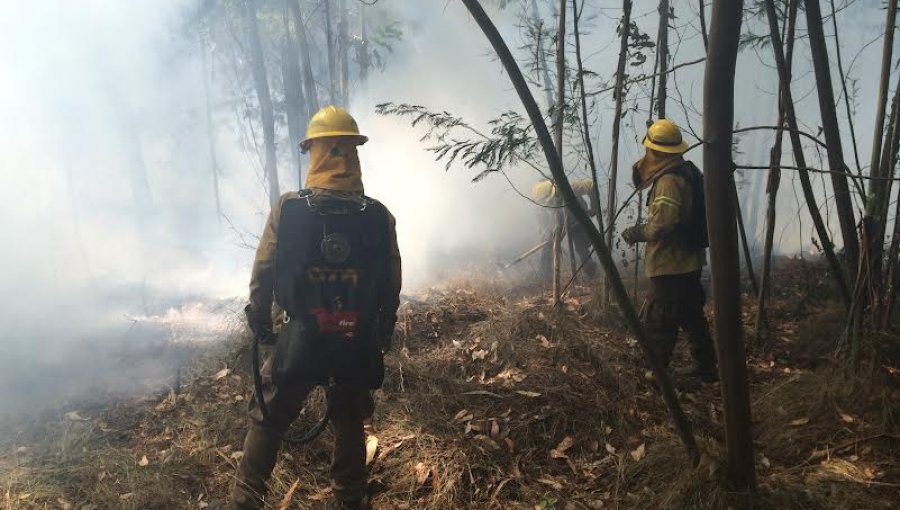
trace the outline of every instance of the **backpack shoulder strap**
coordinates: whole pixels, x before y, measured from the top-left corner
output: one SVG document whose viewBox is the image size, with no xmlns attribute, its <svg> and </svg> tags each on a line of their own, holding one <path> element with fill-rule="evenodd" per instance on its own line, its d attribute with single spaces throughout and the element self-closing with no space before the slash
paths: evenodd
<svg viewBox="0 0 900 510">
<path fill-rule="evenodd" d="M 686 160 L 684 163 L 668 167 L 656 173 L 652 178 L 652 185 L 646 199 L 646 205 L 648 208 L 652 201 L 656 186 L 660 178 L 667 175 L 676 175 L 686 180 L 689 185 L 691 181 L 691 166 L 694 166 L 691 162 Z"/>
</svg>

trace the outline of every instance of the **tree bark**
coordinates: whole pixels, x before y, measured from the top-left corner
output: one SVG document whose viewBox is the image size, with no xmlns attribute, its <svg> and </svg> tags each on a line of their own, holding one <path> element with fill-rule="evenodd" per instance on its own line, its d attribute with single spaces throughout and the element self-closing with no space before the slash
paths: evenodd
<svg viewBox="0 0 900 510">
<path fill-rule="evenodd" d="M 312 69 L 311 56 L 306 28 L 299 5 L 299 0 L 289 0 L 289 4 L 294 22 L 300 52 L 302 56 L 303 86 L 306 97 L 306 104 L 311 117 L 319 108 L 319 105 L 316 84 Z"/>
<path fill-rule="evenodd" d="M 859 153 L 854 120 L 853 119 L 849 96 L 847 88 L 847 81 L 843 66 L 841 46 L 837 21 L 837 9 L 836 11 L 834 0 L 830 0 L 832 25 L 834 31 L 836 60 L 841 83 L 842 91 L 851 139 L 852 147 L 858 175 L 861 175 L 862 171 L 859 157 Z M 863 200 L 865 203 L 865 196 Z"/>
<path fill-rule="evenodd" d="M 629 301 L 627 293 L 603 236 L 590 219 L 571 187 L 540 110 L 518 65 L 502 37 L 477 0 L 461 0 L 491 44 L 508 74 L 534 128 L 537 139 L 547 161 L 548 166 L 566 205 L 576 221 L 585 229 L 592 245 L 603 265 L 609 279 L 614 283 L 613 290 L 621 308 L 626 323 L 635 335 L 657 379 L 661 394 L 672 415 L 677 430 L 694 465 L 699 462 L 699 451 L 688 420 L 682 409 L 666 369 L 660 364 L 641 325 L 636 311 Z"/>
<path fill-rule="evenodd" d="M 335 104 L 338 98 L 337 91 L 337 74 L 335 62 L 334 40 L 332 27 L 331 14 L 331 4 L 330 0 L 324 0 L 324 7 L 325 29 L 327 53 L 327 58 L 329 77 L 329 98 L 330 104 Z"/>
<path fill-rule="evenodd" d="M 785 57 L 781 49 L 783 47 L 779 30 L 777 14 L 774 4 L 774 0 L 765 0 L 765 5 L 770 31 L 770 36 L 783 97 L 782 103 L 785 109 L 785 117 L 796 163 L 799 169 L 798 174 L 801 184 L 802 191 L 823 250 L 845 306 L 849 307 L 851 299 L 850 288 L 846 274 L 836 255 L 826 226 L 819 210 L 807 167 L 806 160 L 799 132 L 791 89 L 791 74 L 785 63 Z"/>
<path fill-rule="evenodd" d="M 250 58 L 254 83 L 259 104 L 265 145 L 265 173 L 268 184 L 268 192 L 271 206 L 276 204 L 280 197 L 280 193 L 277 170 L 273 104 L 271 98 L 257 21 L 256 0 L 246 0 L 247 33 L 250 45 Z"/>
<path fill-rule="evenodd" d="M 308 119 L 310 115 L 304 102 L 299 63 L 299 53 L 291 30 L 288 4 L 290 0 L 285 0 L 282 9 L 282 19 L 284 27 L 284 37 L 282 54 L 282 77 L 285 99 L 285 110 L 288 126 L 288 141 L 293 169 L 296 173 L 300 189 L 304 186 L 298 143 L 302 139 L 305 124 L 304 118 Z"/>
<path fill-rule="evenodd" d="M 659 74 L 659 83 L 657 93 L 657 110 L 659 118 L 666 118 L 668 62 L 669 55 L 668 40 L 668 26 L 670 10 L 669 0 L 660 0 L 658 9 L 659 13 L 658 56 Z"/>
<path fill-rule="evenodd" d="M 593 194 L 594 206 L 597 217 L 598 224 L 601 228 L 603 227 L 600 203 L 599 178 L 595 155 L 591 138 L 586 97 L 587 95 L 584 83 L 584 71 L 581 51 L 580 24 L 580 16 L 577 0 L 572 0 L 573 23 L 575 42 L 576 58 L 580 96 L 581 113 L 582 133 L 589 163 L 593 185 Z"/>
<path fill-rule="evenodd" d="M 369 70 L 371 66 L 371 59 L 369 53 L 368 30 L 368 24 L 366 14 L 368 9 L 360 8 L 360 41 L 357 47 L 357 58 L 359 66 L 359 80 L 361 84 L 367 83 Z"/>
<path fill-rule="evenodd" d="M 880 167 L 883 134 L 890 76 L 894 35 L 896 20 L 897 0 L 888 0 L 881 68 L 878 92 L 876 98 L 876 109 L 870 166 L 870 175 L 878 175 Z M 874 196 L 874 192 L 879 183 L 873 179 L 870 183 L 870 196 Z M 880 207 L 880 203 L 875 204 Z"/>
<path fill-rule="evenodd" d="M 348 32 L 349 32 L 347 11 L 346 0 L 340 0 L 340 13 L 338 31 L 339 42 L 340 74 L 340 91 L 341 103 L 345 108 L 349 108 L 349 82 L 350 78 L 349 63 L 349 39 Z"/>
<path fill-rule="evenodd" d="M 544 51 L 542 34 L 543 28 L 543 22 L 537 4 L 537 0 L 531 0 L 531 14 L 532 20 L 538 32 L 537 46 L 536 50 L 538 62 L 537 62 L 544 84 L 543 90 L 548 109 L 550 109 L 554 103 L 553 96 L 553 87 L 546 60 Z"/>
<path fill-rule="evenodd" d="M 563 162 L 563 135 L 565 103 L 565 88 L 566 72 L 565 51 L 566 29 L 566 0 L 560 0 L 560 7 L 558 19 L 556 62 L 557 79 L 556 88 L 556 101 L 554 111 L 554 142 L 559 160 Z M 557 224 L 554 239 L 553 273 L 554 271 L 553 290 L 554 305 L 560 300 L 560 276 L 561 262 L 559 254 L 564 222 L 562 210 L 557 210 Z"/>
<path fill-rule="evenodd" d="M 808 31 L 818 93 L 822 124 L 825 137 L 830 168 L 835 201 L 843 240 L 848 272 L 848 283 L 852 286 L 858 264 L 859 248 L 855 214 L 847 178 L 847 166 L 844 159 L 840 130 L 837 117 L 825 36 L 822 26 L 822 20 L 819 0 L 805 0 Z"/>
<path fill-rule="evenodd" d="M 617 206 L 618 160 L 621 119 L 624 100 L 624 89 L 625 71 L 628 55 L 628 46 L 630 31 L 632 4 L 632 0 L 623 0 L 621 24 L 620 47 L 616 72 L 616 80 L 614 92 L 615 103 L 612 130 L 612 145 L 610 159 L 610 167 L 608 185 L 606 235 L 606 244 L 612 247 L 615 234 L 615 218 Z M 604 307 L 609 305 L 611 294 L 611 288 L 607 283 L 604 294 Z"/>
<path fill-rule="evenodd" d="M 708 50 L 708 36 L 706 23 L 705 8 L 705 0 L 698 0 L 699 6 L 699 16 L 700 28 L 705 50 Z"/>
<path fill-rule="evenodd" d="M 745 354 L 741 317 L 740 273 L 735 216 L 735 201 L 732 152 L 732 130 L 734 119 L 734 82 L 743 6 L 743 0 L 714 0 L 709 37 L 709 46 L 704 83 L 704 161 L 707 207 L 717 346 L 724 410 L 728 478 L 734 490 L 744 493 L 751 492 L 755 487 L 752 426 Z"/>
<path fill-rule="evenodd" d="M 873 321 L 877 327 L 884 329 L 889 326 L 890 289 L 892 280 L 891 276 L 896 262 L 896 252 L 888 251 L 889 256 L 884 265 L 884 244 L 888 221 L 887 214 L 892 185 L 892 180 L 882 180 L 883 189 L 873 198 L 878 198 L 882 201 L 873 222 L 877 226 L 875 239 L 871 246 L 870 258 L 875 276 L 872 280 L 872 286 L 876 302 L 872 306 L 875 316 Z M 892 104 L 889 127 L 885 137 L 888 142 L 884 144 L 880 162 L 881 168 L 880 175 L 887 178 L 892 176 L 896 167 L 898 147 L 900 149 L 900 79 L 899 77 Z M 900 218 L 895 217 L 895 224 Z"/>
<path fill-rule="evenodd" d="M 754 295 L 758 294 L 759 290 L 759 285 L 753 268 L 752 255 L 748 240 L 740 202 L 737 189 L 735 184 L 734 190 L 733 188 L 736 222 L 738 229 L 740 241 L 744 256 L 747 272 L 748 279 L 751 285 Z"/>
<path fill-rule="evenodd" d="M 897 0 L 889 0 L 887 9 L 881 72 L 878 90 L 870 174 L 874 177 L 889 177 L 893 169 L 890 162 L 893 153 L 894 123 L 897 112 L 897 99 L 895 94 L 887 132 L 884 131 L 885 111 L 888 94 L 888 85 L 890 78 L 894 34 L 896 23 Z M 882 294 L 882 257 L 884 253 L 883 247 L 886 227 L 886 216 L 890 194 L 890 181 L 872 179 L 869 183 L 869 199 L 866 205 L 866 215 L 863 222 L 863 235 L 868 244 L 868 271 L 872 293 L 878 299 Z M 874 312 L 880 309 L 879 303 L 873 303 L 871 308 Z"/>
<path fill-rule="evenodd" d="M 755 323 L 756 339 L 761 338 L 763 327 L 766 319 L 765 315 L 766 299 L 768 298 L 774 241 L 774 231 L 776 220 L 777 195 L 780 183 L 782 151 L 785 117 L 785 103 L 786 98 L 784 88 L 779 86 L 779 107 L 776 137 L 770 153 L 770 168 L 766 190 L 768 198 L 767 205 L 763 265 L 757 304 L 757 311 Z M 777 52 L 786 52 L 785 62 L 787 73 L 791 73 L 796 22 L 798 4 L 799 0 L 790 0 L 787 24 L 786 48 L 775 48 Z"/>
</svg>

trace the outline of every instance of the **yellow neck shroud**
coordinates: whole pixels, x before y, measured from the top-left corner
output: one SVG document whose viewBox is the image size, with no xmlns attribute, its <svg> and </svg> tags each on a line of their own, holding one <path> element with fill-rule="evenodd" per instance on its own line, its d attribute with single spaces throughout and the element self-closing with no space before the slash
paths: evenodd
<svg viewBox="0 0 900 510">
<path fill-rule="evenodd" d="M 364 189 L 356 141 L 341 137 L 317 139 L 310 147 L 310 165 L 306 181 L 306 188 L 313 188 L 362 193 Z"/>
</svg>

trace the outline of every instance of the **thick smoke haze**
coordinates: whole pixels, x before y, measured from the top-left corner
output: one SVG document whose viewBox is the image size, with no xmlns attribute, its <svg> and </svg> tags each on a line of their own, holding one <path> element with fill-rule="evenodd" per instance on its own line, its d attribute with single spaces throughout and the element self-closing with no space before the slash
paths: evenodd
<svg viewBox="0 0 900 510">
<path fill-rule="evenodd" d="M 61 388 L 111 389 L 110 380 L 134 382 L 135 372 L 119 365 L 116 352 L 170 341 L 192 342 L 222 339 L 234 325 L 245 295 L 255 239 L 267 215 L 268 201 L 259 155 L 246 149 L 235 117 L 217 109 L 215 144 L 222 215 L 217 215 L 204 109 L 206 73 L 191 23 L 201 3 L 195 0 L 53 1 L 6 3 L 0 22 L 0 233 L 5 248 L 0 253 L 0 413 L 28 401 L 68 396 Z M 531 168 L 519 167 L 472 185 L 473 170 L 455 167 L 447 173 L 419 140 L 423 133 L 403 119 L 375 116 L 374 105 L 386 101 L 415 103 L 461 116 L 479 127 L 506 110 L 522 109 L 482 34 L 459 2 L 382 1 L 380 6 L 398 20 L 405 34 L 386 57 L 385 69 L 373 73 L 365 87 L 355 87 L 349 108 L 371 141 L 360 150 L 367 192 L 385 203 L 396 215 L 407 290 L 436 282 L 475 266 L 491 269 L 537 242 L 536 208 L 521 197 L 540 176 Z M 740 125 L 773 125 L 777 85 L 768 47 L 742 52 L 738 69 L 736 117 Z M 619 3 L 589 3 L 590 16 L 583 20 L 585 66 L 606 79 L 615 72 Z M 669 117 L 690 130 L 702 133 L 702 64 L 670 74 Z M 881 10 L 873 1 L 842 13 L 844 57 L 847 62 L 881 30 Z M 811 224 L 786 183 L 778 199 L 786 223 L 777 231 L 783 253 L 809 250 Z M 620 197 L 630 192 L 630 163 L 640 156 L 647 100 L 640 100 L 637 111 L 625 119 L 620 154 Z M 819 117 L 807 47 L 797 45 L 795 97 L 807 131 L 817 133 Z M 702 39 L 687 14 L 676 19 L 672 43 L 674 64 L 703 56 Z M 608 166 L 612 100 L 608 93 L 597 99 L 598 119 L 592 130 L 602 173 Z M 507 40 L 525 59 L 524 38 L 515 6 L 491 11 Z M 764 172 L 747 171 L 742 195 L 756 234 L 763 229 L 761 195 L 749 192 L 765 180 Z M 739 161 L 766 165 L 771 133 L 741 135 Z M 865 91 L 874 86 L 880 45 L 874 44 L 854 59 L 852 71 Z M 867 154 L 875 99 L 863 92 L 856 99 L 861 154 Z M 643 33 L 656 34 L 656 2 L 636 2 L 635 18 Z M 214 81 L 208 95 L 213 106 L 227 103 L 229 94 Z M 297 181 L 281 159 L 282 189 L 296 189 Z M 644 81 L 630 88 L 634 97 L 646 97 L 650 85 Z M 694 12 L 695 2 L 674 2 L 675 11 Z M 539 2 L 547 24 L 554 24 L 548 2 Z M 280 133 L 279 150 L 287 151 L 285 133 Z M 813 152 L 813 166 L 827 165 Z M 586 177 L 583 163 L 572 175 Z M 53 381 L 42 394 L 34 388 Z M 689 155 L 700 164 L 699 149 Z M 765 24 L 751 20 L 758 33 Z"/>
</svg>

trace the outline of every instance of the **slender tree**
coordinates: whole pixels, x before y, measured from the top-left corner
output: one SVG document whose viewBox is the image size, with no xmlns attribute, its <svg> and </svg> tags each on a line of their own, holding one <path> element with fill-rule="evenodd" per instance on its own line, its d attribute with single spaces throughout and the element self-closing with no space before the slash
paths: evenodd
<svg viewBox="0 0 900 510">
<path fill-rule="evenodd" d="M 557 81 L 556 86 L 556 99 L 554 111 L 554 142 L 559 160 L 563 162 L 563 132 L 565 117 L 565 91 L 566 69 L 565 52 L 566 30 L 566 0 L 560 0 L 560 9 L 558 15 L 557 45 L 556 60 Z M 559 251 L 565 223 L 564 212 L 560 209 L 557 213 L 557 224 L 554 231 L 553 262 L 553 290 L 554 304 L 560 300 L 560 262 Z"/>
<path fill-rule="evenodd" d="M 595 154 L 591 137 L 587 103 L 587 93 L 584 81 L 585 70 L 583 64 L 581 49 L 580 24 L 581 11 L 577 0 L 573 0 L 572 4 L 573 16 L 573 23 L 575 42 L 575 50 L 577 69 L 577 80 L 580 98 L 582 134 L 592 178 L 593 186 L 593 199 L 597 208 L 597 212 L 598 224 L 602 226 L 602 216 L 600 213 L 600 203 L 599 176 Z"/>
<path fill-rule="evenodd" d="M 336 104 L 338 97 L 338 87 L 337 80 L 338 80 L 335 60 L 334 39 L 331 15 L 331 0 L 324 0 L 324 6 L 323 13 L 325 24 L 325 34 L 326 40 L 329 87 L 329 103 Z"/>
<path fill-rule="evenodd" d="M 280 198 L 280 192 L 277 172 L 274 110 L 270 92 L 257 20 L 256 0 L 246 0 L 246 18 L 248 39 L 250 44 L 250 61 L 255 88 L 260 108 L 265 148 L 265 173 L 268 183 L 268 191 L 270 202 L 273 206 Z"/>
<path fill-rule="evenodd" d="M 836 113 L 835 100 L 831 79 L 831 67 L 824 33 L 819 0 L 805 0 L 807 23 L 821 114 L 822 123 L 826 144 L 835 202 L 843 240 L 848 269 L 848 281 L 852 285 L 853 277 L 858 265 L 859 248 L 857 235 L 855 214 L 848 184 L 847 171 L 843 153 L 841 135 Z"/>
<path fill-rule="evenodd" d="M 618 161 L 620 130 L 625 91 L 624 83 L 625 79 L 625 69 L 628 57 L 629 36 L 631 31 L 631 22 L 632 0 L 623 0 L 620 30 L 620 48 L 616 72 L 614 95 L 615 104 L 612 131 L 612 141 L 609 172 L 607 204 L 606 241 L 608 246 L 612 246 L 615 233 L 615 218 L 617 206 L 618 172 Z M 605 285 L 604 304 L 609 305 L 611 290 L 609 284 Z"/>
<path fill-rule="evenodd" d="M 338 45 L 340 65 L 340 92 L 341 104 L 345 107 L 349 107 L 349 81 L 350 77 L 349 56 L 349 43 L 348 12 L 346 0 L 340 0 L 340 12 L 338 28 Z"/>
<path fill-rule="evenodd" d="M 887 7 L 880 77 L 878 91 L 876 97 L 876 109 L 870 166 L 870 175 L 878 175 L 880 165 L 883 134 L 890 76 L 894 35 L 896 24 L 897 0 L 888 0 Z M 878 181 L 872 180 L 870 184 L 870 195 L 872 194 L 872 190 L 878 186 Z"/>
<path fill-rule="evenodd" d="M 767 197 L 766 228 L 764 240 L 764 251 L 762 272 L 757 304 L 757 313 L 755 323 L 756 338 L 760 338 L 765 320 L 765 308 L 770 286 L 770 279 L 776 217 L 777 195 L 780 183 L 782 151 L 785 117 L 785 106 L 786 96 L 783 86 L 779 85 L 779 101 L 777 127 L 775 140 L 770 152 L 770 167 L 766 189 Z M 789 0 L 788 13 L 786 24 L 786 48 L 775 48 L 774 51 L 785 53 L 785 62 L 786 72 L 790 77 L 792 70 L 793 52 L 797 12 L 799 0 Z"/>
<path fill-rule="evenodd" d="M 603 236 L 590 219 L 567 179 L 563 166 L 541 112 L 518 65 L 498 30 L 477 0 L 461 0 L 493 47 L 506 71 L 525 109 L 534 129 L 536 137 L 564 203 L 576 221 L 583 227 L 609 278 L 613 283 L 613 293 L 619 304 L 626 323 L 635 335 L 657 379 L 661 394 L 672 415 L 678 432 L 692 461 L 696 465 L 699 460 L 699 451 L 688 420 L 681 406 L 666 369 L 660 364 L 641 325 L 636 311 L 629 300 L 628 295 Z"/>
<path fill-rule="evenodd" d="M 306 104 L 310 115 L 319 109 L 319 104 L 316 83 L 313 74 L 310 47 L 305 23 L 300 8 L 299 0 L 288 0 L 294 22 L 300 55 L 302 56 L 303 86 L 306 97 Z"/>
<path fill-rule="evenodd" d="M 828 230 L 820 212 L 812 185 L 800 136 L 791 88 L 791 76 L 785 61 L 774 0 L 765 0 L 765 8 L 769 26 L 769 36 L 771 41 L 776 64 L 785 112 L 785 119 L 793 150 L 794 158 L 799 169 L 798 175 L 805 200 L 823 251 L 838 288 L 840 295 L 846 306 L 850 306 L 850 287 L 848 283 L 848 279 L 843 267 L 835 254 Z"/>
<path fill-rule="evenodd" d="M 658 49 L 658 61 L 659 83 L 657 93 L 657 100 L 656 105 L 659 118 L 666 118 L 667 88 L 669 51 L 668 42 L 669 21 L 671 8 L 668 0 L 660 0 L 658 7 L 659 17 L 659 27 L 657 47 Z"/>
<path fill-rule="evenodd" d="M 709 231 L 717 348 L 722 386 L 726 443 L 728 454 L 727 473 L 732 486 L 739 492 L 750 492 L 755 486 L 753 444 L 749 393 L 741 317 L 740 268 L 735 217 L 735 196 L 733 192 L 732 128 L 734 117 L 734 82 L 743 6 L 742 0 L 714 0 L 712 11 L 704 86 L 704 143 L 703 155 L 706 185 L 707 215 Z"/>
<path fill-rule="evenodd" d="M 303 135 L 306 122 L 310 115 L 305 103 L 302 87 L 302 79 L 300 70 L 299 53 L 295 38 L 292 34 L 289 12 L 289 0 L 285 0 L 282 6 L 282 19 L 284 30 L 284 37 L 282 43 L 282 79 L 284 91 L 284 104 L 288 127 L 288 144 L 291 154 L 292 168 L 296 173 L 300 186 L 303 186 L 301 162 L 297 144 Z"/>
</svg>

